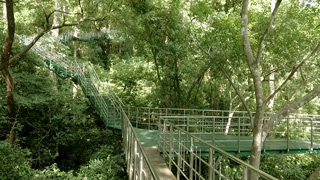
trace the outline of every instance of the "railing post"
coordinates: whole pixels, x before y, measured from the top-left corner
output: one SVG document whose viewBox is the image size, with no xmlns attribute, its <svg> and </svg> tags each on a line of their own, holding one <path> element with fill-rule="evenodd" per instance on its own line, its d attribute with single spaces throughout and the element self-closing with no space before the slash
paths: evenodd
<svg viewBox="0 0 320 180">
<path fill-rule="evenodd" d="M 143 177 L 143 156 L 141 152 L 140 154 L 140 162 L 139 166 L 140 164 L 139 173 L 139 180 L 145 179 Z"/>
<path fill-rule="evenodd" d="M 163 125 L 163 136 L 162 134 L 163 138 L 163 157 L 165 160 L 166 148 L 166 120 L 164 120 Z"/>
<path fill-rule="evenodd" d="M 150 108 L 148 108 L 148 122 L 149 120 L 148 126 L 149 131 L 151 128 L 151 121 Z"/>
<path fill-rule="evenodd" d="M 241 133 L 240 128 L 240 124 L 241 118 L 238 118 L 238 153 L 240 153 L 240 131 Z"/>
<path fill-rule="evenodd" d="M 190 133 L 189 130 L 189 116 L 187 119 L 187 132 Z"/>
<path fill-rule="evenodd" d="M 194 146 L 194 142 L 193 137 L 190 137 L 190 154 L 189 169 L 189 179 L 192 180 L 193 178 L 193 162 L 194 156 L 193 152 L 194 154 L 193 150 Z"/>
<path fill-rule="evenodd" d="M 311 141 L 310 151 L 313 151 L 313 136 L 314 132 L 313 127 L 313 118 L 309 119 L 311 120 L 311 139 L 310 137 Z"/>
<path fill-rule="evenodd" d="M 178 160 L 177 175 L 177 180 L 180 180 L 180 173 L 181 161 L 182 157 L 181 159 L 181 152 L 182 154 L 181 149 L 182 147 L 181 142 L 182 144 L 181 139 L 181 130 L 179 130 L 178 133 Z"/>
<path fill-rule="evenodd" d="M 287 118 L 287 152 L 289 152 L 289 118 Z"/>
<path fill-rule="evenodd" d="M 210 147 L 209 152 L 209 166 L 210 164 L 209 171 L 209 180 L 214 180 L 215 176 L 214 178 L 215 173 L 214 170 L 215 172 L 214 168 L 215 170 L 213 162 L 213 149 L 214 148 Z"/>
<path fill-rule="evenodd" d="M 169 152 L 169 169 L 172 170 L 172 158 L 173 144 L 173 128 L 171 124 L 170 126 L 170 135 L 169 133 L 170 137 L 170 142 L 169 149 L 170 147 Z"/>
<path fill-rule="evenodd" d="M 138 126 L 139 112 L 138 114 L 139 109 L 137 107 L 136 110 L 136 129 Z"/>
<path fill-rule="evenodd" d="M 215 142 L 215 119 L 213 116 L 213 123 L 212 121 L 213 125 L 211 126 L 213 126 L 212 129 L 213 127 L 212 134 L 212 143 L 214 146 Z"/>
<path fill-rule="evenodd" d="M 137 142 L 138 141 L 134 140 L 134 155 L 133 153 L 134 160 L 133 167 L 134 171 L 133 169 L 134 174 L 133 172 L 133 178 L 136 179 L 137 167 L 137 149 L 138 147 Z"/>
<path fill-rule="evenodd" d="M 243 175 L 242 180 L 248 180 L 248 173 L 247 166 L 243 166 Z"/>
<path fill-rule="evenodd" d="M 157 137 L 158 135 L 158 141 L 157 139 L 158 142 L 159 152 L 161 152 L 161 143 L 160 145 L 161 141 L 161 123 L 159 120 L 157 124 L 158 124 L 158 129 L 157 134 L 158 132 Z"/>
</svg>

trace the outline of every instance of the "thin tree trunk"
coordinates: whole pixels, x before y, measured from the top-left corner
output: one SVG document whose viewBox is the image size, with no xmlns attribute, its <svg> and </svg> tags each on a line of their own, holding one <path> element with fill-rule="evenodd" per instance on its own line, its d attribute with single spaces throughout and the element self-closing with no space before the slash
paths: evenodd
<svg viewBox="0 0 320 180">
<path fill-rule="evenodd" d="M 239 96 L 236 96 L 236 97 L 232 99 L 230 103 L 229 112 L 228 119 L 225 132 L 225 135 L 228 135 L 229 129 L 231 125 L 232 118 L 235 112 L 243 103 L 241 102 L 233 108 L 232 107 L 233 101 Z M 244 101 L 246 101 L 252 96 L 249 96 L 245 98 Z"/>
<path fill-rule="evenodd" d="M 229 106 L 229 112 L 227 124 L 226 123 L 225 135 L 228 135 L 229 129 L 231 124 L 232 118 L 234 113 L 237 108 L 237 106 L 234 108 L 232 108 L 233 104 L 233 102 L 236 98 L 237 96 L 234 98 L 232 98 L 232 94 L 230 90 L 230 98 L 231 100 Z"/>
<path fill-rule="evenodd" d="M 13 95 L 14 89 L 14 85 L 13 80 L 9 71 L 9 63 L 10 55 L 12 48 L 13 40 L 14 42 L 15 24 L 14 17 L 13 4 L 12 0 L 6 0 L 6 4 L 7 18 L 8 26 L 6 38 L 4 45 L 2 49 L 1 60 L 0 68 L 6 84 L 6 96 L 8 115 L 10 119 L 11 127 L 9 138 L 8 140 L 10 143 L 14 143 L 16 136 L 15 130 L 16 124 L 16 120 L 15 120 L 17 112 Z"/>
<path fill-rule="evenodd" d="M 274 67 L 271 63 L 270 69 L 269 82 L 269 87 L 270 95 L 272 95 L 275 91 L 275 76 Z M 272 113 L 274 106 L 275 96 L 273 96 L 268 103 L 268 108 Z M 274 10 L 276 5 L 276 0 L 271 0 L 271 14 Z"/>
<path fill-rule="evenodd" d="M 160 85 L 161 83 L 161 77 L 159 67 L 157 60 L 157 54 L 158 54 L 157 50 L 153 49 L 152 48 L 152 52 L 155 65 L 157 74 L 158 82 Z"/>
</svg>

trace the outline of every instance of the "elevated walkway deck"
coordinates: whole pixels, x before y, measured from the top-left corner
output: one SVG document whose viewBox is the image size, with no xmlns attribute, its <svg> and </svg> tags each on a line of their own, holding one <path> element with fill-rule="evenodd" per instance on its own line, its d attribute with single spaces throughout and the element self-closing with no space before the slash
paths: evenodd
<svg viewBox="0 0 320 180">
<path fill-rule="evenodd" d="M 155 147 L 145 147 L 143 148 L 152 166 L 160 179 L 161 180 L 176 180 L 176 178 L 168 167 L 166 163 L 160 155 L 160 153 L 157 147 L 153 146 Z"/>
<path fill-rule="evenodd" d="M 300 140 L 298 139 L 294 140 L 292 139 L 288 140 L 284 138 L 269 138 L 264 144 L 262 151 L 263 153 L 282 154 L 286 153 L 290 154 L 299 153 L 320 153 L 320 140 L 313 141 L 313 150 L 310 149 L 311 146 L 310 141 Z M 195 133 L 190 133 L 202 139 L 208 143 L 216 146 L 231 154 L 237 154 L 246 155 L 250 154 L 250 150 L 252 143 L 252 136 L 243 136 L 237 137 L 239 136 L 225 135 L 215 135 L 213 138 L 213 134 Z M 143 147 L 156 147 L 158 144 L 158 130 L 150 130 L 135 128 L 135 130 Z M 195 141 L 195 148 L 202 152 L 202 153 L 206 154 L 208 153 L 208 149 L 199 145 Z M 178 133 L 174 133 L 175 139 L 178 139 Z M 179 147 L 174 147 L 177 149 Z"/>
</svg>

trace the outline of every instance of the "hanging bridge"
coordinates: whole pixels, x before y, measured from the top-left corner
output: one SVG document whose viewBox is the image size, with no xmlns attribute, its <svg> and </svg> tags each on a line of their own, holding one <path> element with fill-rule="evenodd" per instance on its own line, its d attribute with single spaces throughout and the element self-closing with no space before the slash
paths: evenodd
<svg viewBox="0 0 320 180">
<path fill-rule="evenodd" d="M 231 154 L 249 154 L 252 141 L 252 130 L 247 112 L 191 109 L 165 108 L 126 107 L 108 84 L 100 81 L 99 77 L 90 63 L 79 64 L 76 60 L 69 59 L 63 54 L 38 42 L 31 50 L 41 57 L 48 68 L 62 78 L 72 78 L 82 89 L 84 93 L 96 110 L 107 127 L 122 131 L 124 150 L 126 157 L 129 179 L 205 179 L 230 179 L 230 176 L 235 176 L 235 172 L 231 171 L 231 167 L 237 169 L 236 179 L 248 179 L 247 174 L 249 170 L 256 173 L 263 179 L 277 179 L 250 165 Z M 263 146 L 263 152 L 274 153 L 305 153 L 320 152 L 320 116 L 314 115 L 292 115 L 283 119 L 268 136 Z M 270 114 L 266 114 L 264 121 L 268 122 Z M 25 38 L 24 43 L 26 44 L 31 41 Z"/>
</svg>

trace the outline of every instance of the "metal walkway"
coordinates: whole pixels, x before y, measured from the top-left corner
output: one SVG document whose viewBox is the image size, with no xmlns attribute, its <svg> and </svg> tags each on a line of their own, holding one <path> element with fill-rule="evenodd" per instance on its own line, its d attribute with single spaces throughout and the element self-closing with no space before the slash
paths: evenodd
<svg viewBox="0 0 320 180">
<path fill-rule="evenodd" d="M 124 150 L 126 156 L 129 179 L 167 179 L 157 169 L 151 155 L 159 157 L 160 153 L 167 162 L 168 167 L 174 173 L 177 179 L 229 179 L 236 175 L 229 169 L 234 168 L 238 169 L 237 179 L 248 179 L 247 172 L 252 171 L 260 175 L 260 179 L 277 179 L 255 168 L 229 153 L 248 153 L 251 145 L 251 130 L 249 120 L 245 112 L 236 112 L 190 109 L 148 108 L 126 107 L 108 85 L 100 80 L 90 63 L 80 64 L 73 60 L 68 59 L 62 54 L 53 49 L 49 49 L 39 42 L 31 49 L 44 60 L 45 65 L 62 78 L 72 78 L 74 82 L 80 85 L 84 93 L 96 109 L 107 127 L 122 130 Z M 294 115 L 283 120 L 269 136 L 264 146 L 263 151 L 275 153 L 295 153 L 320 152 L 320 117 L 308 115 Z M 159 149 L 150 154 L 155 147 Z"/>
<path fill-rule="evenodd" d="M 158 123 L 169 122 L 195 136 L 232 154 L 238 154 L 249 155 L 252 142 L 252 133 L 249 120 L 247 113 L 242 111 L 232 112 L 233 116 L 230 116 L 231 112 L 226 111 L 191 109 L 157 108 L 130 108 L 128 113 L 131 120 L 136 128 L 141 128 L 144 130 L 136 130 L 144 146 L 154 146 L 158 143 L 146 137 L 158 138 Z M 262 150 L 264 152 L 275 154 L 290 153 L 320 153 L 320 115 L 310 115 L 294 114 L 283 119 L 269 134 L 264 143 Z M 199 146 L 195 146 L 205 154 L 208 150 Z M 271 114 L 266 114 L 265 122 L 267 122 Z M 173 138 L 178 136 L 177 131 L 172 134 Z"/>
</svg>

